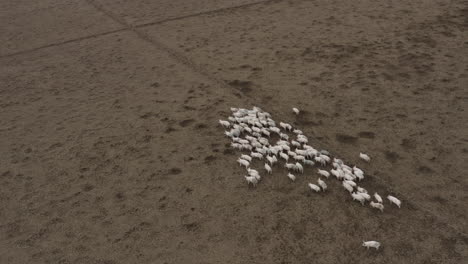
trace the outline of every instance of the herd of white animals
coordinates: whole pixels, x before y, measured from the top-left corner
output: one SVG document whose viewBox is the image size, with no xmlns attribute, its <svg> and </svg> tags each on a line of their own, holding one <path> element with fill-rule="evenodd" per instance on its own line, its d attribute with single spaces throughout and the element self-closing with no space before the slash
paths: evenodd
<svg viewBox="0 0 468 264">
<path fill-rule="evenodd" d="M 271 174 L 275 164 L 279 169 L 279 161 L 284 160 L 284 166 L 288 171 L 287 176 L 291 181 L 295 181 L 297 176 L 292 173 L 304 173 L 304 167 L 320 166 L 317 170 L 318 178 L 316 183 L 308 183 L 309 188 L 315 192 L 322 192 L 327 190 L 327 183 L 322 179 L 327 179 L 332 175 L 341 182 L 344 189 L 349 192 L 353 200 L 357 201 L 364 205 L 367 201 L 371 207 L 381 211 L 384 211 L 383 198 L 377 193 L 373 194 L 374 201 L 367 190 L 357 185 L 364 179 L 364 171 L 355 166 L 348 166 L 340 159 L 335 157 L 332 159 L 330 153 L 325 150 L 318 150 L 308 144 L 308 138 L 298 129 L 287 123 L 280 122 L 278 126 L 269 113 L 264 111 L 258 107 L 253 107 L 253 109 L 231 108 L 232 114 L 227 120 L 219 120 L 219 124 L 226 128 L 225 135 L 232 140 L 231 147 L 238 150 L 251 152 L 247 154 L 242 154 L 237 161 L 241 166 L 245 167 L 247 174 L 245 179 L 249 185 L 255 186 L 263 179 L 259 171 L 250 167 L 254 159 L 265 161 L 264 168 L 266 173 Z M 381 246 L 378 241 L 366 241 L 361 245 L 367 248 L 371 247 L 377 249 Z M 392 204 L 401 207 L 401 201 L 394 196 L 388 195 L 387 199 Z M 371 158 L 366 154 L 360 152 L 359 157 L 366 162 L 370 162 Z M 278 135 L 278 139 L 274 144 L 269 142 L 274 134 Z M 300 110 L 296 108 L 291 108 L 296 115 L 300 115 Z M 325 168 L 330 164 L 332 168 L 329 172 Z"/>
</svg>

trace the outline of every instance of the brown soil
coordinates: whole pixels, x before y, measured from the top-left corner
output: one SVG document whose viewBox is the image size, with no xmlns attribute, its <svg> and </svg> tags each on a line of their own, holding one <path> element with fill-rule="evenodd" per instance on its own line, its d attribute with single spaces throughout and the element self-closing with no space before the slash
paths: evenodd
<svg viewBox="0 0 468 264">
<path fill-rule="evenodd" d="M 0 108 L 0 263 L 388 263 L 461 263 L 468 258 L 468 112 L 467 1 L 396 1 L 212 0 L 117 1 L 113 0 L 65 1 L 4 0 L 0 2 Z M 229 142 L 216 120 L 229 116 L 229 107 L 248 107 L 259 106 L 272 114 L 275 120 L 292 123 L 309 136 L 311 145 L 328 150 L 351 164 L 359 164 L 367 174 L 362 186 L 383 195 L 394 194 L 404 202 L 401 209 L 387 205 L 384 214 L 354 202 L 335 180 L 328 180 L 329 192 L 317 194 L 309 191 L 306 184 L 317 179 L 315 169 L 309 169 L 294 183 L 289 182 L 286 171 L 277 167 L 255 188 L 248 188 L 243 178 L 244 172 L 235 161 L 240 153 L 229 148 Z M 362 240 L 379 240 L 383 245 L 379 251 L 361 248 Z M 359 152 L 368 153 L 373 159 L 368 165 L 358 159 Z M 292 106 L 303 110 L 298 117 L 291 112 Z"/>
</svg>

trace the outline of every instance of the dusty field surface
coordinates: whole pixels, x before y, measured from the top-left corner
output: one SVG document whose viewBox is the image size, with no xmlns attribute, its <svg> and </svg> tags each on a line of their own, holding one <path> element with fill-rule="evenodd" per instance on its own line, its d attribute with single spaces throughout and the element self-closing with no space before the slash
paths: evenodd
<svg viewBox="0 0 468 264">
<path fill-rule="evenodd" d="M 41 0 L 0 0 L 0 263 L 74 263 L 78 264 L 181 263 L 462 263 L 468 259 L 468 46 L 467 29 L 468 5 L 467 1 L 403 0 L 315 1 L 186 0 L 132 1 L 102 0 L 77 1 Z M 309 169 L 294 183 L 288 182 L 286 169 L 276 168 L 255 188 L 248 188 L 243 178 L 245 171 L 235 162 L 240 153 L 229 148 L 229 142 L 216 120 L 228 117 L 230 106 L 251 108 L 254 104 L 270 112 L 275 120 L 289 122 L 305 132 L 313 146 L 328 150 L 351 164 L 358 164 L 368 175 L 362 186 L 382 194 L 394 194 L 404 202 L 401 210 L 388 205 L 383 214 L 352 201 L 336 180 L 330 179 L 328 193 L 311 193 L 306 184 L 317 179 L 316 169 Z M 379 240 L 383 245 L 379 251 L 362 249 L 362 240 Z M 370 154 L 373 162 L 365 164 L 357 158 L 360 151 Z M 291 113 L 293 105 L 304 111 L 298 117 Z"/>
</svg>

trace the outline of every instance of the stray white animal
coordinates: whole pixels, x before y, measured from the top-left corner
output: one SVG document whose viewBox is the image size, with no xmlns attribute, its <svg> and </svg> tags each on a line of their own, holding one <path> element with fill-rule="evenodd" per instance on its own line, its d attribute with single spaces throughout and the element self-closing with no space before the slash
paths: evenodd
<svg viewBox="0 0 468 264">
<path fill-rule="evenodd" d="M 372 207 L 378 209 L 383 212 L 384 208 L 383 204 L 379 203 L 376 203 L 372 201 L 370 203 L 371 208 Z"/>
<path fill-rule="evenodd" d="M 323 176 L 327 178 L 331 175 L 330 174 L 329 172 L 324 170 L 318 169 L 318 174 Z"/>
<path fill-rule="evenodd" d="M 318 183 L 323 190 L 324 192 L 327 188 L 327 184 L 319 178 L 318 181 Z"/>
<path fill-rule="evenodd" d="M 375 199 L 379 202 L 377 203 L 383 203 L 383 200 L 381 196 L 377 193 L 375 193 L 374 195 Z"/>
<path fill-rule="evenodd" d="M 376 249 L 377 250 L 378 250 L 381 244 L 380 242 L 374 241 L 363 241 L 362 246 L 367 248 L 367 249 L 371 248 L 371 247 Z"/>
<path fill-rule="evenodd" d="M 318 186 L 314 184 L 310 183 L 308 184 L 311 189 L 316 192 L 320 192 L 321 190 L 322 189 Z"/>
<path fill-rule="evenodd" d="M 271 174 L 272 172 L 272 170 L 270 166 L 266 163 L 265 162 L 265 166 L 264 166 L 266 171 Z"/>
<path fill-rule="evenodd" d="M 297 115 L 298 115 L 300 111 L 298 111 L 300 110 L 296 108 L 292 108 L 293 112 Z"/>
<path fill-rule="evenodd" d="M 296 178 L 295 175 L 294 175 L 290 173 L 288 173 L 287 177 L 293 181 L 295 181 Z"/>
<path fill-rule="evenodd" d="M 367 162 L 370 162 L 371 159 L 367 154 L 361 153 L 360 152 L 359 157 Z"/>
<path fill-rule="evenodd" d="M 399 207 L 397 208 L 401 208 L 401 201 L 395 197 L 390 195 L 388 195 L 387 198 L 391 203 L 393 203 Z"/>
</svg>

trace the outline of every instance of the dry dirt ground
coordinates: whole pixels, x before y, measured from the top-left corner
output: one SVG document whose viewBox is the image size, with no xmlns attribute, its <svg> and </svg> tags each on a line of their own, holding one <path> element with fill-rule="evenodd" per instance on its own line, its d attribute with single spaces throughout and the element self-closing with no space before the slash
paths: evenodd
<svg viewBox="0 0 468 264">
<path fill-rule="evenodd" d="M 467 33 L 468 2 L 460 0 L 358 0 L 354 1 L 306 0 L 149 0 L 135 1 L 101 0 L 76 1 L 68 0 L 0 0 L 0 263 L 100 263 L 105 264 L 152 263 L 462 263 L 468 259 L 468 43 Z M 311 193 L 305 184 L 318 178 L 314 170 L 309 169 L 294 184 L 288 181 L 285 170 L 275 167 L 273 175 L 265 177 L 257 188 L 248 188 L 243 179 L 244 172 L 235 161 L 239 153 L 230 149 L 217 120 L 228 116 L 230 107 L 250 107 L 258 105 L 272 114 L 274 119 L 293 123 L 308 135 L 313 146 L 326 149 L 350 163 L 360 165 L 369 175 L 362 184 L 368 189 L 383 194 L 393 193 L 404 201 L 401 210 L 388 206 L 383 214 L 353 202 L 336 180 L 329 180 L 329 191 L 324 194 Z M 384 246 L 378 251 L 361 248 L 361 240 L 379 240 Z M 373 159 L 369 165 L 357 160 L 360 151 L 370 154 Z M 292 105 L 304 112 L 297 117 L 292 114 Z"/>
</svg>

